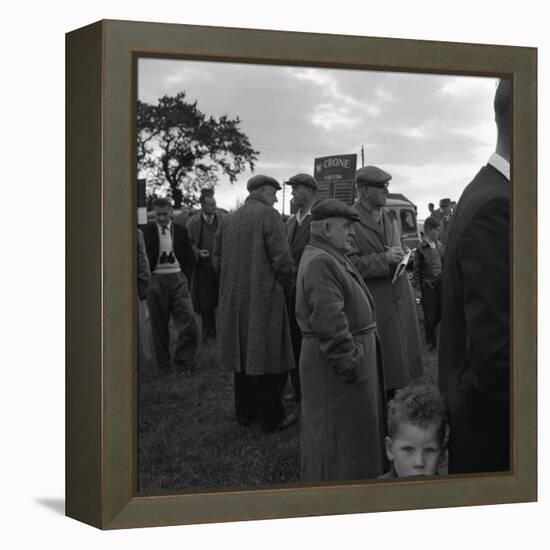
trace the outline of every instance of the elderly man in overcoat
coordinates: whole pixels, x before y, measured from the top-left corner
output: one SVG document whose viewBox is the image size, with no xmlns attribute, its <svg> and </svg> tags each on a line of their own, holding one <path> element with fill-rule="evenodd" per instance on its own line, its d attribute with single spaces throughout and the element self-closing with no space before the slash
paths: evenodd
<svg viewBox="0 0 550 550">
<path fill-rule="evenodd" d="M 449 441 L 449 473 L 471 473 L 505 471 L 510 467 L 510 260 L 510 149 L 512 114 L 510 80 L 501 80 L 496 90 L 494 105 L 497 128 L 497 149 L 462 193 L 449 227 L 446 256 L 443 268 L 443 298 L 439 358 L 439 384 L 446 398 L 449 413 L 450 436 Z"/>
<path fill-rule="evenodd" d="M 294 368 L 294 364 L 285 293 L 290 291 L 294 276 L 294 265 L 280 215 L 273 207 L 280 184 L 272 177 L 257 174 L 248 181 L 247 188 L 250 193 L 243 206 L 224 218 L 216 235 L 215 262 L 220 271 L 219 328 L 220 346 L 220 360 L 224 366 L 234 371 L 236 416 L 240 423 L 248 424 L 257 417 L 265 431 L 284 428 L 296 421 L 296 414 L 286 415 L 281 394 L 290 369 Z"/>
<path fill-rule="evenodd" d="M 404 386 L 413 378 L 423 374 L 420 336 L 415 303 L 410 283 L 405 272 L 392 283 L 395 271 L 404 256 L 399 228 L 396 222 L 391 219 L 384 207 L 388 196 L 388 183 L 392 176 L 376 166 L 367 166 L 357 170 L 355 179 L 359 198 L 352 207 L 360 219 L 353 226 L 355 243 L 354 252 L 350 257 L 373 295 L 377 310 L 378 333 L 380 337 L 384 367 L 386 388 L 389 398 L 398 389 Z"/>
<path fill-rule="evenodd" d="M 383 377 L 377 339 L 374 302 L 361 276 L 345 255 L 351 247 L 351 223 L 360 219 L 347 205 L 335 199 L 327 199 L 317 202 L 312 209 L 311 239 L 303 254 L 299 267 L 296 290 L 296 316 L 303 335 L 300 362 L 300 371 L 302 386 L 301 417 L 301 481 L 330 481 L 374 478 L 383 474 L 384 402 Z"/>
</svg>

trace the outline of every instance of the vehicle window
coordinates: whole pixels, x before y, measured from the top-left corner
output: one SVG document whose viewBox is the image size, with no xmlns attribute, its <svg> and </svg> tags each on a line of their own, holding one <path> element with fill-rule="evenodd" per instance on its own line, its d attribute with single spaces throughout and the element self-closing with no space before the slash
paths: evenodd
<svg viewBox="0 0 550 550">
<path fill-rule="evenodd" d="M 403 232 L 416 232 L 416 224 L 414 214 L 411 210 L 405 209 L 401 209 L 400 214 L 401 224 Z"/>
</svg>

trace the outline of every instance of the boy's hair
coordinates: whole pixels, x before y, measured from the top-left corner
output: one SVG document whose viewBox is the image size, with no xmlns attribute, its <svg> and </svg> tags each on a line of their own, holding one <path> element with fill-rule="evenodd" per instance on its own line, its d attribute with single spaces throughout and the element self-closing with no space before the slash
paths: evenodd
<svg viewBox="0 0 550 550">
<path fill-rule="evenodd" d="M 430 216 L 424 221 L 424 229 L 427 230 L 433 229 L 439 227 L 440 225 L 439 221 L 434 217 Z"/>
<path fill-rule="evenodd" d="M 154 208 L 161 208 L 168 207 L 172 208 L 172 205 L 170 201 L 166 198 L 156 198 L 153 204 Z"/>
<path fill-rule="evenodd" d="M 431 424 L 435 424 L 439 426 L 438 433 L 439 438 L 442 444 L 444 442 L 447 420 L 446 409 L 441 395 L 437 387 L 434 383 L 425 381 L 414 382 L 403 388 L 397 391 L 393 399 L 388 403 L 388 436 L 393 437 L 397 431 L 400 424 L 406 422 L 424 428 Z"/>
</svg>

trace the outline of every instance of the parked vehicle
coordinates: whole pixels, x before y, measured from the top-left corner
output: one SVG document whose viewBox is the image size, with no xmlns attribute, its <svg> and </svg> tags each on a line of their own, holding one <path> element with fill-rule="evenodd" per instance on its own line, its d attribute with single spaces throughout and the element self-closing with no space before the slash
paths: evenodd
<svg viewBox="0 0 550 550">
<path fill-rule="evenodd" d="M 394 216 L 401 230 L 402 240 L 403 244 L 412 249 L 416 248 L 421 240 L 421 236 L 417 216 L 417 210 L 415 205 L 402 195 L 394 194 L 389 193 L 386 205 L 386 207 Z"/>
</svg>

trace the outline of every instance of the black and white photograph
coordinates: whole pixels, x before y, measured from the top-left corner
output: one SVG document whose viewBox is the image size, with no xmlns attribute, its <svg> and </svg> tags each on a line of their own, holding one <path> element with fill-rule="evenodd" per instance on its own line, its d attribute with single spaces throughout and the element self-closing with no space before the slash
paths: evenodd
<svg viewBox="0 0 550 550">
<path fill-rule="evenodd" d="M 507 78 L 204 61 L 142 56 L 137 61 L 136 115 L 138 352 L 137 369 L 137 485 L 139 493 L 321 484 L 511 471 L 510 426 L 510 163 L 513 87 Z"/>
<path fill-rule="evenodd" d="M 346 545 L 387 550 L 547 548 L 550 486 L 549 373 L 550 279 L 549 162 L 550 35 L 543 2 L 396 0 L 391 2 L 204 0 L 192 2 L 129 0 L 58 3 L 25 0 L 4 5 L 3 139 L 4 233 L 2 382 L 3 548 L 97 549 L 338 550 Z M 506 109 L 513 124 L 507 137 Z"/>
</svg>

